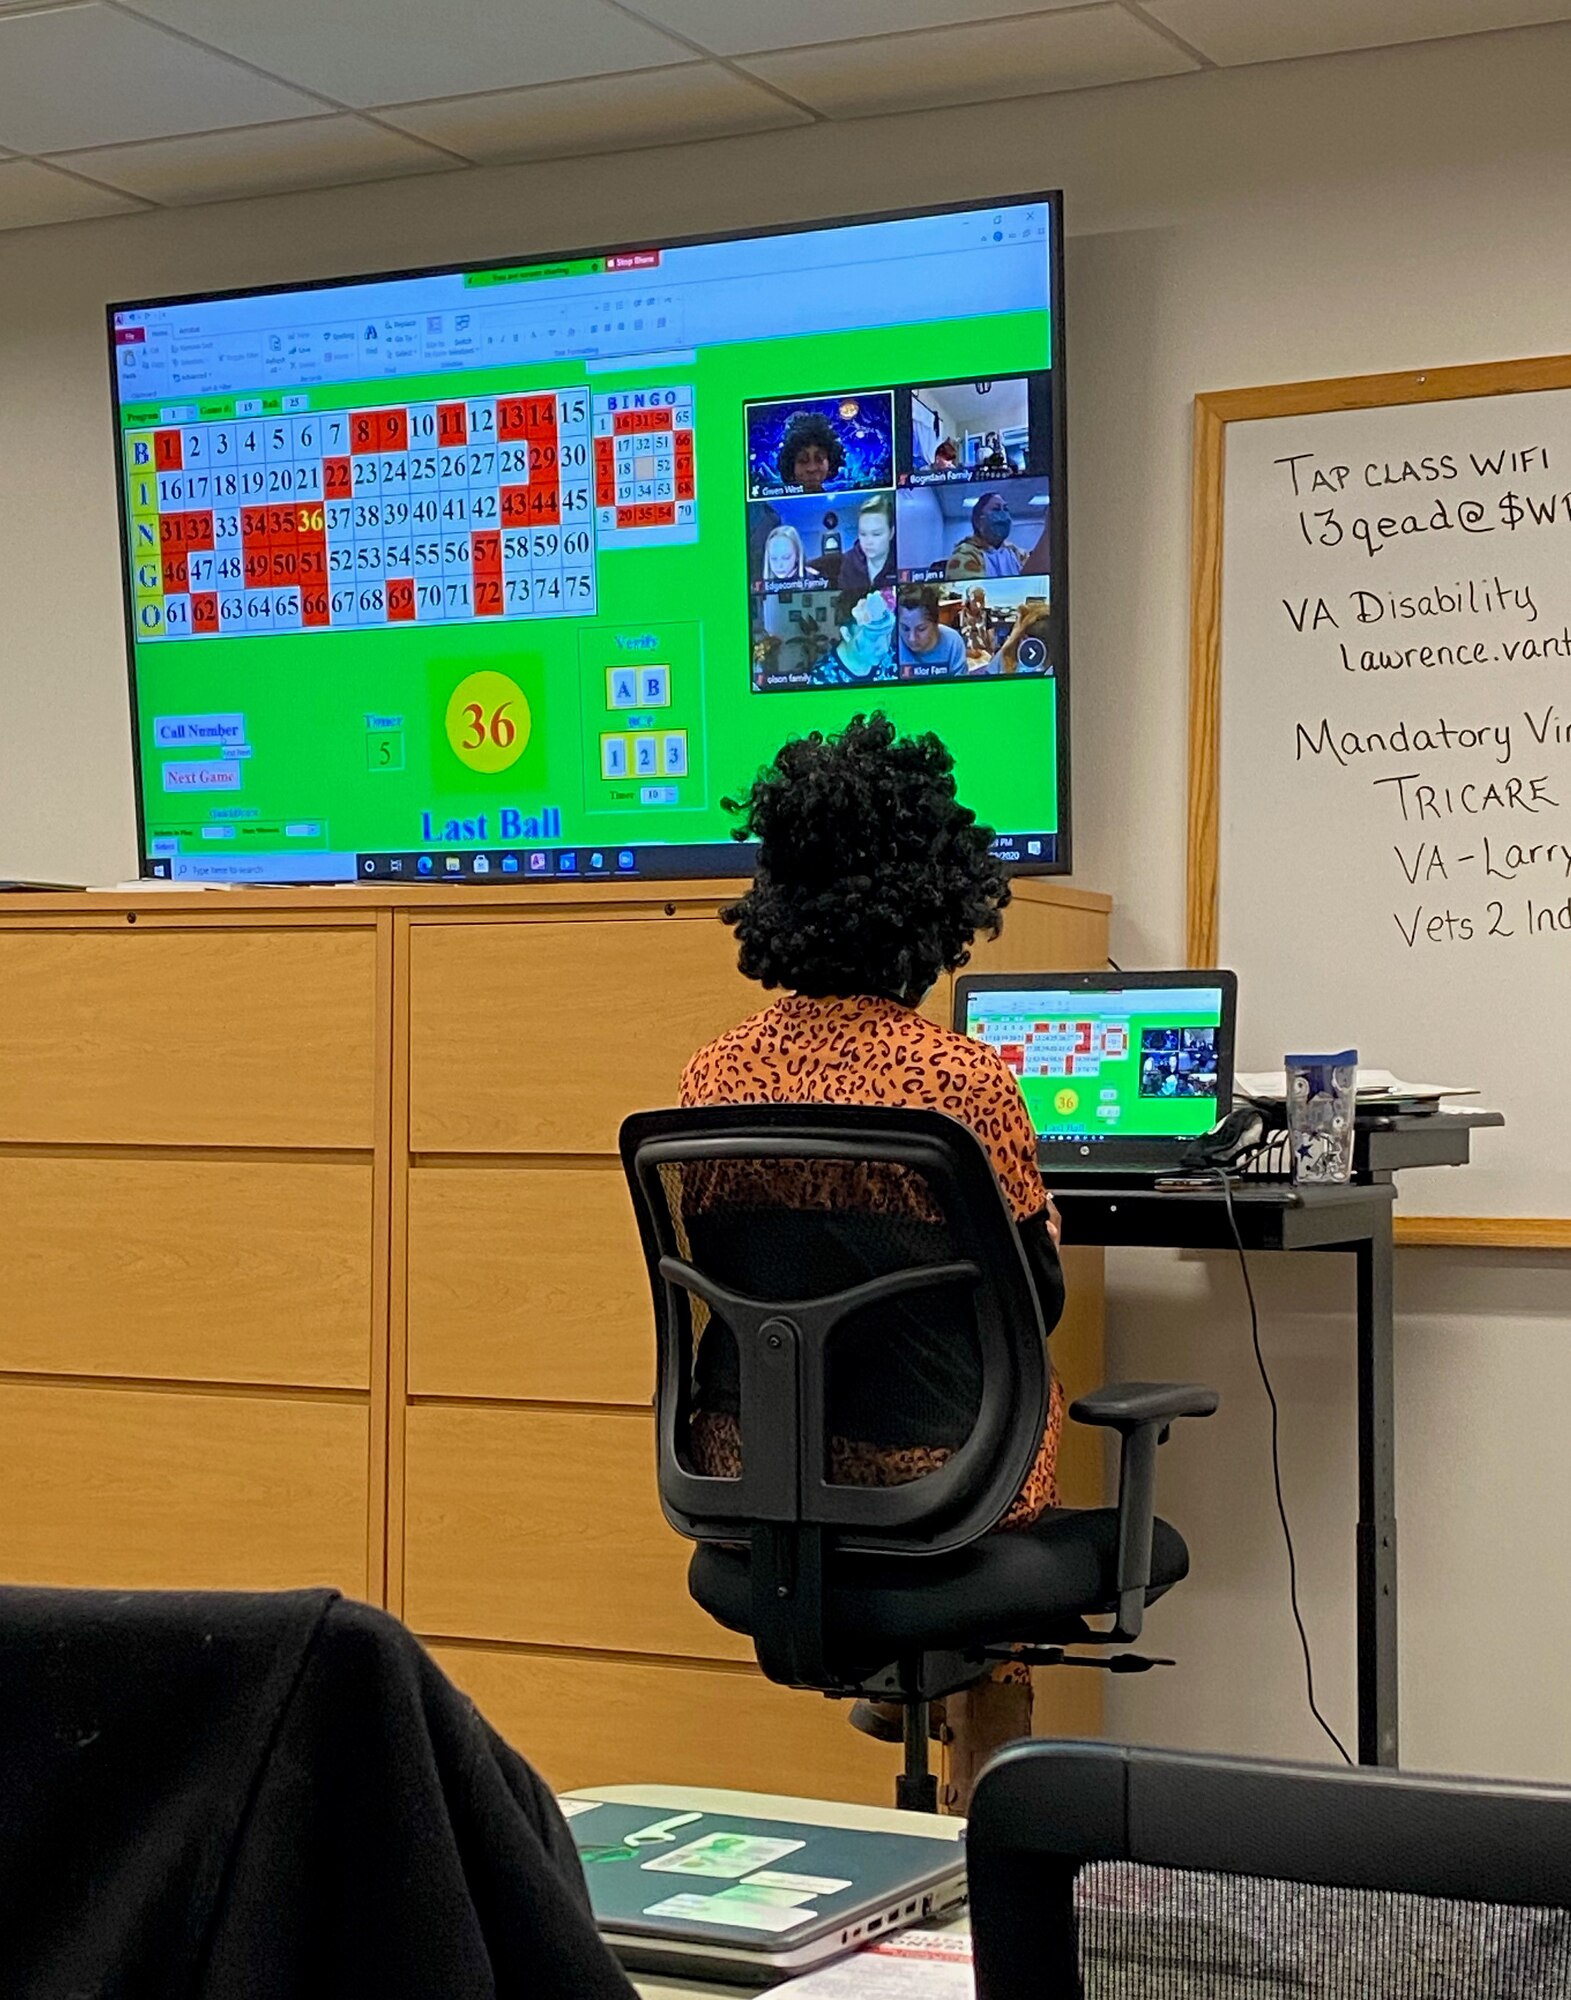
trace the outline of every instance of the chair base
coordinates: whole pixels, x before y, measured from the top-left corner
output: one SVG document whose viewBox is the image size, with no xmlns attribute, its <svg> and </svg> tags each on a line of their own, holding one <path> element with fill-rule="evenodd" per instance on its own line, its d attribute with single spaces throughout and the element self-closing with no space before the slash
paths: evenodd
<svg viewBox="0 0 1571 2000">
<path fill-rule="evenodd" d="M 988 1676 L 993 1666 L 981 1650 L 963 1653 L 928 1653 L 907 1657 L 863 1681 L 854 1691 L 858 1697 L 892 1702 L 901 1706 L 905 1769 L 896 1782 L 895 1801 L 898 1809 L 930 1813 L 938 1812 L 938 1784 L 929 1767 L 929 1709 L 931 1702 L 971 1686 Z"/>
<path fill-rule="evenodd" d="M 907 1697 L 903 1706 L 904 1771 L 896 1783 L 896 1804 L 899 1809 L 936 1814 L 938 1807 L 937 1783 L 929 1768 L 928 1698 L 922 1697 Z"/>
<path fill-rule="evenodd" d="M 936 1814 L 938 1809 L 937 1779 L 929 1773 L 918 1776 L 903 1774 L 895 1780 L 896 1806 L 899 1810 Z"/>
<path fill-rule="evenodd" d="M 985 1649 L 962 1652 L 929 1652 L 905 1658 L 836 1692 L 841 1694 L 904 1704 L 909 1701 L 931 1702 L 975 1684 L 992 1672 L 994 1660 Z"/>
<path fill-rule="evenodd" d="M 1173 1664 L 1170 1660 L 1133 1654 L 1090 1655 L 1067 1652 L 1063 1646 L 1038 1645 L 1004 1649 L 987 1649 L 975 1654 L 925 1654 L 898 1662 L 858 1690 L 860 1698 L 879 1698 L 900 1705 L 905 1767 L 895 1783 L 895 1802 L 898 1809 L 932 1814 L 938 1811 L 938 1788 L 929 1764 L 929 1709 L 932 1701 L 973 1686 L 987 1677 L 996 1663 L 1087 1667 L 1114 1673 L 1135 1673 Z M 1096 1643 L 1097 1635 L 1090 1632 L 1082 1643 Z"/>
<path fill-rule="evenodd" d="M 1127 1653 L 1100 1656 L 1070 1653 L 1060 1646 L 1027 1646 L 991 1650 L 986 1656 L 993 1661 L 1045 1667 L 1075 1667 L 1090 1668 L 1115 1674 L 1143 1673 L 1154 1668 L 1176 1666 L 1176 1661 L 1170 1658 Z"/>
</svg>

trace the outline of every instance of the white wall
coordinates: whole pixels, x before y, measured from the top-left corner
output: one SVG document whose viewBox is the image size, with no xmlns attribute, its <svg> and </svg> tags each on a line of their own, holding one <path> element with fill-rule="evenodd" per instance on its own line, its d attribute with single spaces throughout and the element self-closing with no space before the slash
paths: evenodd
<svg viewBox="0 0 1571 2000">
<path fill-rule="evenodd" d="M 1550 27 L 1454 42 L 614 158 L 457 176 L 0 236 L 0 870 L 113 880 L 135 864 L 101 305 L 110 298 L 667 234 L 996 192 L 995 158 L 1011 182 L 1067 189 L 1077 877 L 1116 895 L 1115 953 L 1123 964 L 1177 962 L 1182 948 L 1189 400 L 1199 389 L 1562 351 L 1571 289 L 1571 27 Z M 1399 1260 L 1398 1428 L 1406 1762 L 1571 1777 L 1571 1705 L 1561 1695 L 1571 1624 L 1565 1532 L 1571 1501 L 1571 1266 L 1552 1258 L 1422 1251 Z M 1134 1738 L 1318 1756 L 1325 1747 L 1307 1720 L 1271 1499 L 1263 1398 L 1253 1376 L 1236 1270 L 1223 1261 L 1129 1253 L 1113 1259 L 1109 1372 L 1206 1376 L 1225 1390 L 1224 1414 L 1183 1434 L 1167 1455 L 1163 1504 L 1193 1541 L 1195 1578 L 1152 1618 L 1152 1642 L 1180 1655 L 1179 1669 L 1113 1685 L 1114 1726 Z M 1267 1347 L 1283 1397 L 1286 1472 L 1324 1701 L 1351 1730 L 1352 1428 L 1351 1275 L 1307 1259 L 1260 1272 Z"/>
</svg>

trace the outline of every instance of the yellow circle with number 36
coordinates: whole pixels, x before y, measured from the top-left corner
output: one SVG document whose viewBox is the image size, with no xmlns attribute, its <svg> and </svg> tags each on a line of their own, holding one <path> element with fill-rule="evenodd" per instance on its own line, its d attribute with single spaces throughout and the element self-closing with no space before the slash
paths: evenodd
<svg viewBox="0 0 1571 2000">
<path fill-rule="evenodd" d="M 1071 1088 L 1063 1088 L 1057 1092 L 1055 1099 L 1055 1108 L 1060 1115 L 1067 1116 L 1078 1108 L 1079 1100 L 1078 1093 Z"/>
<path fill-rule="evenodd" d="M 469 674 L 454 688 L 447 705 L 445 721 L 446 734 L 453 751 L 464 764 L 482 773 L 497 773 L 510 767 L 522 754 L 531 734 L 532 718 L 527 696 L 515 681 L 497 670 L 482 670 Z"/>
</svg>

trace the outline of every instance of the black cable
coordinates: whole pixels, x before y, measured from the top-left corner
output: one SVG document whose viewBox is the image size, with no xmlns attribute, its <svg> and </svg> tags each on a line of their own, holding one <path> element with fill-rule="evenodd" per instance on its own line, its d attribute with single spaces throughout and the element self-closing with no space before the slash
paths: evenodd
<svg viewBox="0 0 1571 2000">
<path fill-rule="evenodd" d="M 1257 1367 L 1271 1410 L 1271 1458 L 1276 1506 L 1284 1538 L 1288 1562 L 1291 1610 L 1303 1654 L 1308 1706 L 1313 1718 L 1349 1767 L 1354 1761 L 1343 1743 L 1320 1710 L 1315 1693 L 1311 1647 L 1299 1603 L 1296 1553 L 1283 1492 L 1279 1445 L 1280 1411 L 1262 1351 L 1258 1312 L 1244 1244 L 1234 1206 L 1231 1178 L 1224 1169 L 1217 1172 L 1239 1261 L 1249 1309 L 1253 1350 Z"/>
<path fill-rule="evenodd" d="M 1124 970 L 1120 965 L 1109 956 L 1106 961 L 1108 967 L 1116 972 L 1122 974 Z"/>
</svg>

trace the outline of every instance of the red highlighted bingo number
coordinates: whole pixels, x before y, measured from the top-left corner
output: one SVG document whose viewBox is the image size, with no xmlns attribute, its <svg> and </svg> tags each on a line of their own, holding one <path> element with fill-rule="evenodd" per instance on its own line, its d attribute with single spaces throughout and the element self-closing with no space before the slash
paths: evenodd
<svg viewBox="0 0 1571 2000">
<path fill-rule="evenodd" d="M 126 451 L 135 625 L 140 639 L 222 636 L 580 614 L 596 609 L 589 394 L 568 390 L 345 410 L 247 417 L 128 433 Z"/>
</svg>

